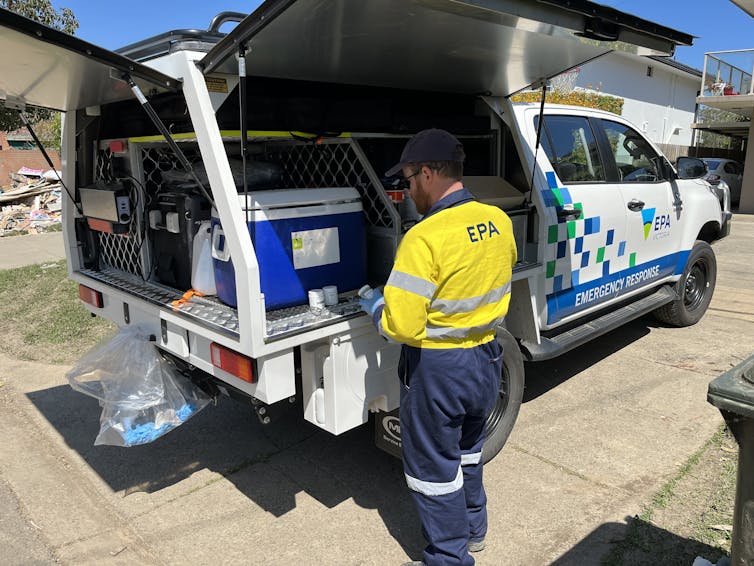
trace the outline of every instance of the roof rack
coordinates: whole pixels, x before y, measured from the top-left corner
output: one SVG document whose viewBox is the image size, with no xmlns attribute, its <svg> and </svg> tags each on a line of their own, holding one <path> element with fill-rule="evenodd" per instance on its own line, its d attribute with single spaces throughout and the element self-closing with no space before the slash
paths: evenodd
<svg viewBox="0 0 754 566">
<path fill-rule="evenodd" d="M 227 34 L 219 31 L 220 27 L 226 22 L 241 22 L 247 14 L 237 12 L 225 11 L 216 15 L 212 20 L 207 30 L 187 29 L 172 30 L 119 48 L 115 52 L 138 62 L 142 62 L 177 51 L 188 50 L 207 52 L 221 39 Z"/>
</svg>

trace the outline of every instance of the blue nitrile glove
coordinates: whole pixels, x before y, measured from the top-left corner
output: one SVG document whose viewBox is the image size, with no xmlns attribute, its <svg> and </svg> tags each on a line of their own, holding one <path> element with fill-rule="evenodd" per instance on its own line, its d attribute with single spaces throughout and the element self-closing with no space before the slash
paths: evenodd
<svg viewBox="0 0 754 566">
<path fill-rule="evenodd" d="M 385 304 L 383 293 L 377 289 L 372 289 L 371 294 L 367 297 L 363 297 L 359 299 L 359 303 L 362 309 L 371 316 L 373 316 L 375 312 L 380 306 Z"/>
</svg>

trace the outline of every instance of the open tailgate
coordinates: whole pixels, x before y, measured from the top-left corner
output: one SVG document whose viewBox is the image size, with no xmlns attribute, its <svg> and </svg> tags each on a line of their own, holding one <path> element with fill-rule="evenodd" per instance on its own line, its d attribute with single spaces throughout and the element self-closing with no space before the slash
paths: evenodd
<svg viewBox="0 0 754 566">
<path fill-rule="evenodd" d="M 247 75 L 451 92 L 508 95 L 615 49 L 629 50 L 639 54 L 672 54 L 676 45 L 690 45 L 693 37 L 593 2 L 575 0 L 267 0 L 212 49 L 201 62 L 205 72 L 237 73 L 236 57 L 240 45 L 245 44 L 250 50 L 246 62 Z"/>
<path fill-rule="evenodd" d="M 127 72 L 146 94 L 174 90 L 180 86 L 180 81 L 117 54 L 4 9 L 0 9 L 0 79 L 0 98 L 6 100 L 7 106 L 32 105 L 62 111 L 73 110 L 131 98 L 133 95 L 129 87 L 121 78 Z"/>
</svg>

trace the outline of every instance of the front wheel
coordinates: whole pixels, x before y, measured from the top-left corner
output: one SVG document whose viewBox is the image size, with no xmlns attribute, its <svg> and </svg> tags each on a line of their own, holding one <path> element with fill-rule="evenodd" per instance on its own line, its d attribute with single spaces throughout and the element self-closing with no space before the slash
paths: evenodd
<svg viewBox="0 0 754 566">
<path fill-rule="evenodd" d="M 502 329 L 498 334 L 498 340 L 503 348 L 503 367 L 501 376 L 499 392 L 495 403 L 486 423 L 486 438 L 482 451 L 482 457 L 483 463 L 489 462 L 499 453 L 505 444 L 513 428 L 523 399 L 524 383 L 524 370 L 522 354 L 516 341 L 511 334 Z"/>
<path fill-rule="evenodd" d="M 661 321 L 674 326 L 682 327 L 696 324 L 706 312 L 712 298 L 716 281 L 716 258 L 711 246 L 706 242 L 699 240 L 694 243 L 682 276 L 676 285 L 676 289 L 679 298 L 654 311 L 655 317 Z"/>
</svg>

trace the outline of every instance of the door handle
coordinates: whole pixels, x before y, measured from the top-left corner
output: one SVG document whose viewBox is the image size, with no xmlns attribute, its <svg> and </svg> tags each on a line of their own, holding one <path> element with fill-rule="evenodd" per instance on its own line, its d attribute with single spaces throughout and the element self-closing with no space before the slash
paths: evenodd
<svg viewBox="0 0 754 566">
<path fill-rule="evenodd" d="M 645 204 L 644 202 L 637 199 L 633 199 L 627 203 L 627 206 L 629 210 L 634 211 L 639 211 L 643 210 Z"/>
<path fill-rule="evenodd" d="M 582 211 L 581 209 L 571 208 L 567 208 L 559 208 L 556 213 L 558 219 L 566 219 L 568 220 L 573 219 L 578 219 L 581 217 Z"/>
</svg>

